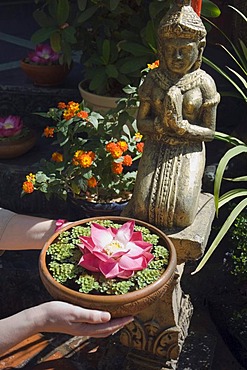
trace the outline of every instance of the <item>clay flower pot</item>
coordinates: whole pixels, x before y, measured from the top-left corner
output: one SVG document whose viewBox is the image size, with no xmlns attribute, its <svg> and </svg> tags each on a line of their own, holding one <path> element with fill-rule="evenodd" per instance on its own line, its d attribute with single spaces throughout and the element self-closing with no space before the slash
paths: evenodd
<svg viewBox="0 0 247 370">
<path fill-rule="evenodd" d="M 26 135 L 18 137 L 16 137 L 12 140 L 8 138 L 0 140 L 0 159 L 9 159 L 18 157 L 24 154 L 33 148 L 37 140 L 37 135 L 34 131 L 29 129 Z"/>
<path fill-rule="evenodd" d="M 28 77 L 32 80 L 33 84 L 38 86 L 45 87 L 56 86 L 62 83 L 68 74 L 71 69 L 66 65 L 55 64 L 47 65 L 41 65 L 28 63 L 22 60 L 20 63 L 21 68 Z"/>
<path fill-rule="evenodd" d="M 98 95 L 90 92 L 86 89 L 86 81 L 81 81 L 78 85 L 78 87 L 80 94 L 82 98 L 90 109 L 97 111 L 103 114 L 104 113 L 108 111 L 108 110 L 116 107 L 117 105 L 117 101 L 121 98 L 119 97 L 114 97 Z"/>
<path fill-rule="evenodd" d="M 176 266 L 176 252 L 172 243 L 164 233 L 155 227 L 145 222 L 137 220 L 134 220 L 136 225 L 143 226 L 150 229 L 151 232 L 159 236 L 162 243 L 169 251 L 169 262 L 165 271 L 157 281 L 139 290 L 120 295 L 92 294 L 81 293 L 66 287 L 56 281 L 52 276 L 47 267 L 47 251 L 49 247 L 56 239 L 61 232 L 61 231 L 56 232 L 46 243 L 41 252 L 39 262 L 39 267 L 41 279 L 44 285 L 53 298 L 71 303 L 85 308 L 109 311 L 113 317 L 121 317 L 137 314 L 155 302 L 159 298 L 163 296 L 171 283 L 173 279 Z M 74 222 L 61 230 L 64 231 L 79 225 L 84 225 L 90 221 L 105 220 L 110 220 L 121 224 L 131 220 L 131 219 L 125 217 L 111 216 L 107 217 L 95 217 Z"/>
</svg>

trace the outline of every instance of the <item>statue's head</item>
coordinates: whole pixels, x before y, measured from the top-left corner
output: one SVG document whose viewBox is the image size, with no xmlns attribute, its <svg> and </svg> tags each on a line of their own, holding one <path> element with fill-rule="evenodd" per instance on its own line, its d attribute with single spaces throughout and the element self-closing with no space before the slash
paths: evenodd
<svg viewBox="0 0 247 370">
<path fill-rule="evenodd" d="M 202 55 L 206 42 L 206 30 L 199 16 L 198 16 L 190 5 L 190 0 L 176 0 L 173 6 L 161 21 L 158 30 L 158 47 L 160 63 L 161 68 L 166 68 L 171 72 L 182 75 L 197 69 L 200 68 L 202 60 Z"/>
</svg>

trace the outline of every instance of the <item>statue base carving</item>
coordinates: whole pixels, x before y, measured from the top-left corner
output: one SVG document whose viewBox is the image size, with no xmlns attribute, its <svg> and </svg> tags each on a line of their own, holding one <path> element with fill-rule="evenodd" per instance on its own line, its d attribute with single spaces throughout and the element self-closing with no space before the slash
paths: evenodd
<svg viewBox="0 0 247 370">
<path fill-rule="evenodd" d="M 164 230 L 172 240 L 176 248 L 178 256 L 178 263 L 174 281 L 169 289 L 162 298 L 138 315 L 135 321 L 131 323 L 123 329 L 120 334 L 119 340 L 121 344 L 129 349 L 126 356 L 124 369 L 129 370 L 133 369 L 137 370 L 150 369 L 176 369 L 177 363 L 185 340 L 188 334 L 193 308 L 189 296 L 182 291 L 180 284 L 183 272 L 185 262 L 191 260 L 195 260 L 199 258 L 203 255 L 207 242 L 215 212 L 213 195 L 209 194 L 201 194 L 199 201 L 199 208 L 193 224 L 182 230 Z"/>
</svg>

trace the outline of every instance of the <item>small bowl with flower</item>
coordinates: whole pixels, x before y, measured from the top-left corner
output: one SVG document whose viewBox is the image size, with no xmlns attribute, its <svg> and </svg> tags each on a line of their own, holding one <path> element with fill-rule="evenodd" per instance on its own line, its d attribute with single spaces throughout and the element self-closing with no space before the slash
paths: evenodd
<svg viewBox="0 0 247 370">
<path fill-rule="evenodd" d="M 172 282 L 176 266 L 176 251 L 170 239 L 159 229 L 143 221 L 117 216 L 86 219 L 74 222 L 57 231 L 47 242 L 41 252 L 39 263 L 40 275 L 44 285 L 53 298 L 91 309 L 96 309 L 109 311 L 113 317 L 120 317 L 137 314 L 152 304 L 159 298 L 163 296 Z"/>
</svg>

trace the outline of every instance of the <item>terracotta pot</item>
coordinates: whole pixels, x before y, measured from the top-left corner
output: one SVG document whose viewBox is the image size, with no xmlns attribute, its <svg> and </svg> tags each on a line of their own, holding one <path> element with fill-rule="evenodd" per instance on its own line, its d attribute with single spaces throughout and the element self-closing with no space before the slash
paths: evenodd
<svg viewBox="0 0 247 370">
<path fill-rule="evenodd" d="M 164 246 L 168 248 L 170 255 L 169 263 L 164 273 L 157 281 L 142 289 L 122 295 L 97 295 L 81 293 L 68 288 L 57 282 L 52 276 L 48 270 L 46 263 L 46 252 L 49 247 L 55 240 L 61 232 L 61 231 L 56 232 L 46 243 L 41 252 L 39 262 L 39 267 L 41 279 L 46 288 L 53 298 L 71 303 L 85 308 L 109 311 L 113 317 L 122 317 L 130 315 L 135 315 L 151 305 L 159 298 L 163 296 L 171 283 L 173 279 L 177 261 L 176 260 L 176 250 L 172 243 L 164 233 L 155 227 L 145 222 L 139 220 L 135 220 L 136 225 L 140 225 L 149 228 L 152 232 L 157 234 L 161 239 Z M 67 226 L 62 230 L 67 230 L 75 226 L 84 224 L 90 221 L 95 221 L 101 219 L 107 219 L 122 223 L 129 221 L 131 219 L 124 217 L 113 216 L 111 217 L 98 217 L 86 219 L 74 222 Z"/>
<path fill-rule="evenodd" d="M 121 98 L 119 97 L 113 97 L 98 95 L 90 92 L 86 89 L 86 85 L 85 81 L 81 81 L 78 86 L 82 99 L 83 99 L 88 107 L 93 110 L 98 112 L 103 113 L 117 106 L 117 101 Z"/>
<path fill-rule="evenodd" d="M 22 60 L 20 64 L 21 68 L 32 81 L 34 85 L 46 87 L 52 86 L 56 86 L 62 83 L 68 74 L 70 70 L 69 66 L 63 65 L 39 65 L 31 64 L 27 63 Z"/>
<path fill-rule="evenodd" d="M 30 130 L 29 131 L 25 136 L 11 140 L 10 140 L 6 138 L 6 140 L 0 140 L 0 159 L 8 159 L 17 157 L 22 155 L 29 151 L 35 144 L 37 140 L 37 135 L 34 131 Z"/>
</svg>

